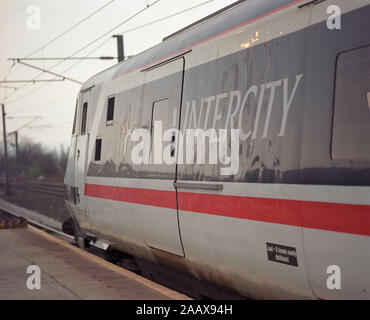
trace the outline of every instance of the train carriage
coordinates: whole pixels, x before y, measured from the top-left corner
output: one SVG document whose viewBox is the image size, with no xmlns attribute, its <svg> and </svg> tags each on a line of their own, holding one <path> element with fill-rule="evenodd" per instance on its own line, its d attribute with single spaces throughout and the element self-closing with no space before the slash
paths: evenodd
<svg viewBox="0 0 370 320">
<path fill-rule="evenodd" d="M 322 1 L 284 0 L 252 0 L 241 2 L 164 39 L 162 43 L 91 78 L 84 84 L 78 97 L 65 183 L 67 187 L 66 203 L 75 222 L 78 235 L 105 248 L 113 248 L 131 255 L 144 264 L 164 265 L 195 280 L 214 284 L 218 288 L 246 297 L 274 299 L 369 299 L 370 279 L 368 272 L 370 263 L 370 81 L 370 0 L 326 0 Z M 187 132 L 204 132 L 204 144 L 187 138 Z M 148 152 L 139 146 L 148 136 Z M 198 145 L 205 145 L 203 156 Z M 339 276 L 335 283 L 332 273 Z"/>
</svg>

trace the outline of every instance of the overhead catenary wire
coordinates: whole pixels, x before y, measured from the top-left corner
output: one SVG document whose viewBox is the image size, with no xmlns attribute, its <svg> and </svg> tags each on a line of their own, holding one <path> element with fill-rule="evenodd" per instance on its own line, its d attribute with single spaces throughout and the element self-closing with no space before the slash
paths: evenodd
<svg viewBox="0 0 370 320">
<path fill-rule="evenodd" d="M 72 128 L 72 124 L 71 121 L 67 121 L 69 122 L 65 122 L 56 124 L 48 124 L 36 126 L 30 126 L 29 124 L 22 126 L 22 131 L 24 130 L 28 130 L 26 135 L 37 135 L 42 134 L 40 135 L 50 134 L 54 134 L 54 132 L 49 132 L 52 131 L 57 131 L 64 130 L 69 127 Z M 16 131 L 18 130 L 13 130 Z"/>
<path fill-rule="evenodd" d="M 129 29 L 120 33 L 121 34 L 126 34 L 130 32 L 135 31 L 176 16 L 207 4 L 215 0 L 209 0 L 194 6 L 175 13 L 159 19 L 150 22 L 134 28 Z M 53 39 L 43 46 L 27 55 L 27 57 L 41 50 L 67 33 L 89 18 L 102 10 L 113 2 L 113 0 L 108 3 L 91 14 Z M 42 88 L 48 85 L 50 83 L 45 83 L 39 87 L 21 96 L 6 102 L 11 103 L 21 99 L 32 94 Z M 12 92 L 10 95 L 5 97 L 5 101 L 14 94 L 15 94 L 17 90 L 22 89 L 30 83 L 25 83 Z M 54 65 L 49 70 L 53 69 L 61 63 L 73 57 L 74 53 L 70 57 L 63 60 Z M 78 61 L 77 63 L 73 65 L 69 68 L 61 72 L 63 73 L 70 70 L 80 63 L 82 61 Z M 151 4 L 147 2 L 147 6 L 144 10 L 155 4 L 155 3 L 161 0 L 159 0 Z M 36 79 L 45 73 L 43 72 L 37 76 L 33 79 Z M 101 44 L 105 44 L 111 38 L 109 38 Z M 9 74 L 14 65 L 13 63 L 8 73 Z M 82 51 L 85 47 L 78 50 Z M 90 53 L 84 57 L 87 58 Z M 99 46 L 96 50 L 101 47 Z M 86 47 L 90 45 L 89 43 Z M 124 23 L 128 21 L 124 21 Z M 102 36 L 97 39 L 102 37 Z"/>
<path fill-rule="evenodd" d="M 15 66 L 15 62 L 13 61 L 12 65 L 11 65 L 3 78 L 4 79 L 6 79 L 14 67 Z"/>
<path fill-rule="evenodd" d="M 209 0 L 199 4 L 167 16 L 154 20 L 150 22 L 124 31 L 118 34 L 125 34 L 141 29 L 168 19 L 190 11 L 205 5 L 216 0 Z M 82 60 L 86 58 L 92 53 L 99 49 L 103 45 L 111 39 L 109 37 L 99 46 L 91 52 L 90 52 L 79 61 L 74 64 L 69 68 L 61 72 L 64 73 L 70 70 L 79 64 Z M 45 83 L 47 84 L 42 85 L 38 88 L 18 98 L 12 100 L 7 103 L 9 103 L 23 98 L 48 85 L 50 83 Z M 75 53 L 68 57 L 64 59 L 53 66 L 49 70 L 53 69 L 61 63 L 67 60 L 72 58 Z M 159 0 L 154 3 L 150 5 L 147 2 L 147 6 L 144 10 L 155 4 Z M 44 73 L 40 73 L 37 77 L 41 76 Z M 84 47 L 77 52 L 81 51 L 86 48 Z M 26 84 L 18 88 L 26 87 Z M 103 36 L 99 37 L 102 38 Z"/>
<path fill-rule="evenodd" d="M 26 119 L 32 119 L 36 117 L 34 116 L 21 116 L 17 117 L 11 116 L 7 116 L 8 121 L 9 120 L 13 120 Z"/>
<path fill-rule="evenodd" d="M 203 6 L 210 3 L 210 2 L 214 2 L 216 0 L 209 0 L 199 4 L 183 10 L 179 11 L 167 16 L 154 20 L 145 24 L 126 30 L 117 34 L 122 35 L 124 35 L 134 31 L 140 30 L 141 29 L 152 25 L 163 21 L 174 17 L 190 11 Z"/>
<path fill-rule="evenodd" d="M 95 39 L 74 52 L 66 58 L 52 66 L 49 70 L 53 69 L 69 58 L 73 57 L 74 56 L 95 43 L 106 36 L 111 34 L 112 32 L 133 19 L 140 14 L 156 4 L 162 0 L 157 0 L 151 4 L 149 4 L 144 8 L 140 10 L 131 16 L 112 28 L 107 31 Z"/>
<path fill-rule="evenodd" d="M 40 70 L 44 73 L 47 73 L 56 76 L 56 78 L 49 80 L 44 80 L 47 81 L 59 81 L 68 80 L 82 85 L 83 83 L 77 80 L 67 77 L 64 75 L 58 74 L 49 70 L 44 69 L 33 65 L 28 64 L 22 61 L 18 61 L 18 63 L 23 64 L 21 65 L 27 66 L 34 69 L 39 70 Z M 38 80 L 34 79 L 36 80 L 31 80 L 31 82 L 36 81 L 41 81 L 43 80 Z"/>
<path fill-rule="evenodd" d="M 194 9 L 207 4 L 215 0 L 209 0 L 195 6 L 188 8 L 172 14 L 152 21 L 144 24 L 124 31 L 119 34 L 126 34 L 130 32 L 135 31 L 147 27 L 151 25 L 179 15 L 183 13 L 188 12 Z M 112 37 L 106 39 L 95 48 L 91 51 L 84 57 L 86 57 L 93 53 L 107 43 Z M 41 131 L 37 130 L 29 133 L 29 134 L 34 135 L 38 135 L 39 134 L 43 135 L 53 129 L 42 129 Z M 39 90 L 50 83 L 45 83 L 45 84 L 21 97 L 11 100 L 10 102 L 17 100 L 34 93 L 35 91 Z M 80 60 L 61 72 L 63 74 L 76 67 L 80 63 L 84 61 Z M 61 128 L 59 124 L 55 125 L 58 129 L 58 131 L 66 126 L 71 127 L 71 123 L 69 121 Z M 88 47 L 91 44 L 87 44 L 82 48 L 75 52 L 69 57 L 71 57 L 81 51 Z M 61 61 L 56 64 L 49 69 L 55 68 L 58 65 L 65 61 Z M 96 39 L 95 39 L 93 43 L 97 42 L 99 38 L 99 40 L 104 38 L 104 35 Z M 41 72 L 40 76 L 43 74 Z M 155 3 L 151 4 L 154 5 Z M 51 134 L 54 135 L 54 133 Z"/>
<path fill-rule="evenodd" d="M 126 34 L 152 25 L 190 11 L 205 5 L 215 0 L 209 0 L 204 2 L 186 9 L 182 10 L 166 16 L 149 22 L 133 28 L 124 31 L 119 34 Z M 27 134 L 38 136 L 49 136 L 50 132 L 54 128 L 44 128 L 44 129 L 32 131 Z M 85 57 L 87 57 L 99 49 L 109 41 L 112 37 L 109 37 L 106 39 L 95 48 L 86 54 Z M 27 94 L 12 100 L 10 102 L 20 99 L 32 94 L 36 91 L 41 89 L 51 83 L 45 83 L 45 84 L 28 93 Z M 60 124 L 55 125 L 57 131 L 62 130 L 73 125 L 69 122 L 61 126 Z M 63 74 L 67 72 L 75 67 L 84 60 L 80 60 L 78 61 L 61 72 Z M 70 55 L 71 57 L 89 46 L 89 44 Z M 61 61 L 56 64 L 49 69 L 54 68 L 62 62 L 65 61 Z M 99 36 L 99 40 L 104 38 L 104 36 Z M 58 134 L 54 132 L 50 135 Z M 94 43 L 99 41 L 95 39 Z M 40 76 L 43 74 L 41 72 Z M 66 112 L 62 114 L 67 114 Z"/>
<path fill-rule="evenodd" d="M 125 34 L 144 28 L 149 26 L 163 21 L 179 15 L 190 11 L 205 5 L 211 2 L 216 1 L 214 0 L 209 0 L 199 4 L 186 9 L 182 10 L 170 15 L 157 19 L 145 24 L 126 30 L 118 34 Z M 28 93 L 10 101 L 8 102 L 10 103 L 17 100 L 21 99 L 31 94 L 48 85 L 50 83 L 46 83 Z M 92 51 L 87 54 L 84 58 L 88 57 L 89 55 L 97 50 L 103 45 L 110 40 L 110 36 L 99 46 Z M 81 61 L 79 61 L 74 64 L 70 67 L 63 71 L 61 72 L 64 73 L 70 70 L 76 66 L 81 62 L 82 62 L 82 58 Z"/>
<path fill-rule="evenodd" d="M 78 22 L 70 27 L 66 30 L 39 48 L 33 51 L 24 57 L 25 58 L 27 58 L 40 51 L 68 33 L 95 15 L 100 12 L 107 7 L 112 4 L 115 0 L 112 0 L 107 3 Z"/>
<path fill-rule="evenodd" d="M 82 47 L 64 59 L 58 62 L 46 70 L 50 71 L 59 65 L 67 60 L 67 59 L 72 57 L 84 50 L 106 36 L 111 34 L 112 32 L 126 23 L 130 21 L 143 12 L 147 10 L 162 0 L 157 0 L 151 4 L 147 4 L 147 6 L 137 12 L 117 25 L 107 31 L 92 41 Z M 21 86 L 15 91 L 10 94 L 8 98 L 20 89 L 25 87 L 29 83 L 25 83 L 25 84 Z M 34 78 L 31 80 L 35 80 L 45 73 L 46 72 L 42 72 Z M 7 103 L 11 103 L 15 100 L 10 100 L 12 101 L 7 101 Z"/>
<path fill-rule="evenodd" d="M 29 126 L 32 123 L 42 118 L 41 116 L 35 116 L 34 118 L 21 126 L 14 130 L 12 130 L 13 132 L 18 131 Z"/>
<path fill-rule="evenodd" d="M 56 135 L 60 135 L 60 131 L 64 131 L 68 129 L 72 130 L 72 124 L 70 123 L 66 124 L 56 126 L 56 128 L 46 128 L 35 130 L 33 130 L 29 132 L 27 132 L 27 136 L 46 137 L 51 137 Z"/>
<path fill-rule="evenodd" d="M 3 79 L 2 79 L 3 81 L 7 79 L 8 76 L 13 69 L 15 65 L 14 61 L 11 66 L 10 66 Z M 15 92 L 18 88 L 16 87 L 12 87 L 12 88 L 5 86 L 1 87 L 4 88 L 5 94 L 5 100 L 7 97 L 7 93 L 8 91 L 6 90 L 11 89 L 14 91 L 11 94 Z"/>
<path fill-rule="evenodd" d="M 38 104 L 34 104 L 27 106 L 27 109 L 34 111 L 35 110 L 44 109 L 44 107 L 47 107 L 51 105 L 56 105 L 69 101 L 75 100 L 76 98 L 75 96 L 71 96 L 65 98 L 51 101 L 46 103 Z M 18 110 L 17 107 L 19 106 L 13 106 L 11 110 L 11 116 L 17 116 L 18 114 L 22 114 L 23 116 L 24 106 L 20 106 L 22 107 L 22 110 Z"/>
<path fill-rule="evenodd" d="M 7 101 L 7 103 L 11 103 L 24 98 L 36 92 L 50 84 L 50 82 L 47 82 L 24 94 L 11 100 Z M 92 50 L 88 53 L 87 54 L 86 56 L 88 56 L 93 53 L 99 49 L 104 45 L 111 39 L 109 38 L 107 39 Z M 64 73 L 69 71 L 76 66 L 82 62 L 83 62 L 83 60 L 79 60 L 71 66 L 62 71 L 61 74 L 65 74 Z M 22 86 L 25 87 L 23 86 L 28 85 L 26 84 Z M 42 74 L 38 75 L 41 76 Z"/>
<path fill-rule="evenodd" d="M 34 50 L 23 58 L 27 58 L 38 52 L 42 50 L 74 29 L 89 19 L 94 16 L 113 3 L 116 0 L 110 0 L 110 1 L 78 22 L 70 27 L 66 30 L 39 48 L 35 50 Z M 5 80 L 8 76 L 12 70 L 15 65 L 15 64 L 14 60 L 13 62 L 5 76 L 4 75 L 3 80 Z M 10 94 L 12 95 L 18 90 L 22 88 L 27 85 L 27 83 L 17 88 Z M 5 100 L 8 98 L 5 92 Z"/>
</svg>

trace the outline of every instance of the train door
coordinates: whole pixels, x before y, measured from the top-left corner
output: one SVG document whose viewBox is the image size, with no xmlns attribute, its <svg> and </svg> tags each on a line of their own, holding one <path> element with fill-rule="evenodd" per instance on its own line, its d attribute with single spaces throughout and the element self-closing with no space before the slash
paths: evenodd
<svg viewBox="0 0 370 320">
<path fill-rule="evenodd" d="M 367 174 L 365 168 L 369 167 L 369 139 L 370 117 L 367 96 L 370 89 L 369 73 L 370 69 L 369 35 L 362 31 L 370 28 L 369 16 L 370 8 L 367 0 L 345 1 L 334 1 L 328 0 L 313 6 L 309 45 L 305 119 L 301 163 L 302 168 L 305 173 L 302 177 L 304 201 L 302 207 L 303 239 L 309 280 L 316 296 L 321 299 L 370 299 L 369 215 L 370 211 Z M 341 20 L 342 28 L 332 30 L 327 27 L 327 8 L 332 5 L 341 9 Z"/>
<path fill-rule="evenodd" d="M 88 124 L 90 108 L 89 110 L 91 90 L 82 93 L 80 99 L 78 114 L 79 121 L 76 138 L 75 157 L 75 168 L 74 173 L 75 189 L 75 193 L 77 212 L 77 218 L 81 228 L 89 228 L 90 224 L 88 217 L 87 200 L 84 194 L 85 182 L 86 182 L 87 158 L 89 139 Z"/>
<path fill-rule="evenodd" d="M 182 89 L 184 66 L 184 57 L 145 71 L 144 110 L 150 110 L 150 114 L 147 114 L 148 124 L 148 128 L 151 132 L 151 145 L 150 149 L 151 165 L 146 167 L 149 172 L 145 174 L 150 176 L 153 183 L 152 189 L 158 192 L 156 198 L 157 206 L 144 208 L 147 228 L 145 232 L 145 241 L 148 246 L 180 256 L 183 256 L 183 252 L 178 221 L 176 191 L 174 185 L 176 178 L 175 148 L 176 138 L 175 131 L 179 126 L 179 122 L 182 94 Z M 166 132 L 170 134 L 168 141 L 162 141 L 163 136 Z"/>
<path fill-rule="evenodd" d="M 276 182 L 282 168 L 299 167 L 299 134 L 304 93 L 304 76 L 306 72 L 307 28 L 310 23 L 311 6 L 299 8 L 294 7 L 265 19 L 261 25 L 247 27 L 239 32 L 228 35 L 236 43 L 242 43 L 245 34 L 270 34 L 262 37 L 256 45 L 248 42 L 248 50 L 238 51 L 188 71 L 185 75 L 181 131 L 187 133 L 189 129 L 216 129 L 216 137 L 221 137 L 219 129 L 240 128 L 240 146 L 235 148 L 240 161 L 239 171 L 235 175 L 222 176 L 220 152 L 224 147 L 230 156 L 233 143 L 229 133 L 226 147 L 215 144 L 213 153 L 215 164 L 211 164 L 210 139 L 204 144 L 207 160 L 195 161 L 194 150 L 186 149 L 194 160 L 194 164 L 179 165 L 176 184 L 182 240 L 188 261 L 195 265 L 194 270 L 203 270 L 198 276 L 251 297 L 282 298 L 311 298 L 312 294 L 307 277 L 302 239 L 301 216 L 300 205 L 286 200 L 288 196 L 299 200 L 300 194 L 295 185 L 268 183 L 269 168 L 276 172 Z M 270 119 L 267 108 L 261 108 L 261 115 L 258 105 L 268 106 L 268 97 L 261 86 L 259 97 L 246 103 L 248 95 L 254 84 L 263 82 L 266 86 L 283 77 L 280 92 L 275 97 L 271 120 L 277 124 L 274 134 L 270 129 L 267 139 L 263 138 L 262 128 L 253 123 L 254 119 Z M 288 120 L 290 126 L 284 138 L 278 136 L 285 102 L 287 95 L 291 97 L 291 110 L 295 110 Z M 226 39 L 215 40 L 208 51 L 195 48 L 191 53 L 195 57 L 198 52 L 228 52 L 227 44 L 233 41 Z M 239 108 L 240 112 L 229 126 L 230 111 Z M 239 94 L 239 106 L 234 109 L 233 104 L 237 100 L 233 93 Z M 242 139 L 242 127 L 250 129 L 246 137 Z M 257 139 L 251 138 L 253 129 L 257 131 Z M 250 111 L 244 115 L 243 103 Z M 259 167 L 254 166 L 256 162 L 260 162 Z M 284 219 L 289 216 L 289 221 Z"/>
</svg>

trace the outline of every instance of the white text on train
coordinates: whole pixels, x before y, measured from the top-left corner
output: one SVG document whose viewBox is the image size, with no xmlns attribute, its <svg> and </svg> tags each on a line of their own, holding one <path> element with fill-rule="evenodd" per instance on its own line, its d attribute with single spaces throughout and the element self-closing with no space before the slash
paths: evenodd
<svg viewBox="0 0 370 320">
<path fill-rule="evenodd" d="M 298 87 L 304 74 L 300 74 L 295 77 L 294 85 L 292 86 L 288 78 L 266 83 L 259 86 L 253 85 L 249 88 L 243 96 L 242 92 L 238 90 L 202 98 L 198 102 L 195 100 L 186 102 L 184 128 L 204 128 L 202 129 L 221 127 L 233 129 L 236 125 L 240 132 L 240 140 L 244 141 L 250 138 L 256 140 L 260 124 L 264 125 L 261 138 L 267 138 L 269 129 L 270 122 L 273 110 L 280 109 L 278 110 L 282 114 L 280 130 L 277 136 L 284 137 L 288 115 Z M 249 128 L 244 116 L 248 108 L 252 107 L 256 105 L 255 119 L 251 122 L 254 124 Z M 261 123 L 261 113 L 265 97 L 269 94 L 269 98 L 265 120 Z M 275 100 L 276 94 L 280 87 L 282 90 L 282 106 L 275 106 Z M 227 103 L 226 123 L 220 107 L 221 103 Z M 214 109 L 213 115 L 213 119 L 210 119 L 210 114 L 212 109 Z"/>
<path fill-rule="evenodd" d="M 220 165 L 220 175 L 235 175 L 239 172 L 240 142 L 257 138 L 265 96 L 268 100 L 261 138 L 263 139 L 268 137 L 270 123 L 273 111 L 277 109 L 281 115 L 280 131 L 276 134 L 282 138 L 285 134 L 288 115 L 303 74 L 295 76 L 294 86 L 289 85 L 289 78 L 263 84 L 259 86 L 254 85 L 249 88 L 244 95 L 238 90 L 203 98 L 198 105 L 196 99 L 186 104 L 184 125 L 181 127 L 186 128 L 183 132 L 175 128 L 176 122 L 174 117 L 174 128 L 168 129 L 163 134 L 163 125 L 161 121 L 154 121 L 153 138 L 150 131 L 146 129 L 135 129 L 131 135 L 131 140 L 138 143 L 132 148 L 131 159 L 137 165 L 160 165 L 164 164 L 171 165 L 175 164 L 200 165 Z M 245 119 L 244 114 L 247 108 L 251 108 L 255 104 L 255 119 Z M 277 91 L 281 86 L 282 91 L 281 96 L 282 103 L 281 107 L 275 105 L 275 99 Z M 226 101 L 227 109 L 222 111 L 220 107 L 222 99 Z M 209 117 L 213 108 L 213 120 Z"/>
</svg>

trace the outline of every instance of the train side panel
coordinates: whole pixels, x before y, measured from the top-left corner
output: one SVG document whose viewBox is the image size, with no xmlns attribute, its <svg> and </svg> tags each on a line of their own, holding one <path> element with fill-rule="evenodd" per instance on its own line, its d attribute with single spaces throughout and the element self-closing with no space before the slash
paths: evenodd
<svg viewBox="0 0 370 320">
<path fill-rule="evenodd" d="M 218 161 L 218 165 L 179 165 L 178 182 L 185 185 L 178 188 L 178 202 L 181 232 L 186 257 L 196 277 L 218 282 L 250 297 L 281 298 L 313 298 L 308 280 L 302 240 L 301 209 L 299 202 L 291 204 L 283 199 L 294 196 L 294 200 L 300 200 L 301 196 L 294 186 L 284 183 L 299 183 L 289 172 L 299 172 L 301 142 L 305 96 L 308 31 L 311 7 L 299 9 L 294 7 L 272 15 L 193 50 L 186 58 L 189 65 L 196 64 L 201 58 L 209 62 L 186 70 L 185 79 L 181 129 L 235 129 L 240 129 L 239 170 L 233 174 L 221 174 L 227 168 Z M 284 120 L 284 109 L 289 98 L 291 102 L 289 113 Z M 219 185 L 224 189 L 213 191 L 200 189 Z M 291 253 L 277 255 L 271 251 L 288 249 Z M 191 189 L 185 186 L 191 181 L 200 184 Z M 227 155 L 232 154 L 230 142 L 227 147 Z"/>
<path fill-rule="evenodd" d="M 303 237 L 308 271 L 311 285 L 316 296 L 322 299 L 369 299 L 370 285 L 369 269 L 370 265 L 370 255 L 368 249 L 370 242 L 370 161 L 369 143 L 370 135 L 370 111 L 367 96 L 370 91 L 370 38 L 366 30 L 370 30 L 370 6 L 368 1 L 357 0 L 353 1 L 326 1 L 313 7 L 312 18 L 312 29 L 309 42 L 306 105 L 302 151 L 302 166 L 301 181 L 305 184 L 302 191 L 303 196 L 302 213 L 304 230 Z M 329 30 L 326 24 L 326 8 L 331 5 L 338 5 L 341 9 L 341 30 Z"/>
</svg>

